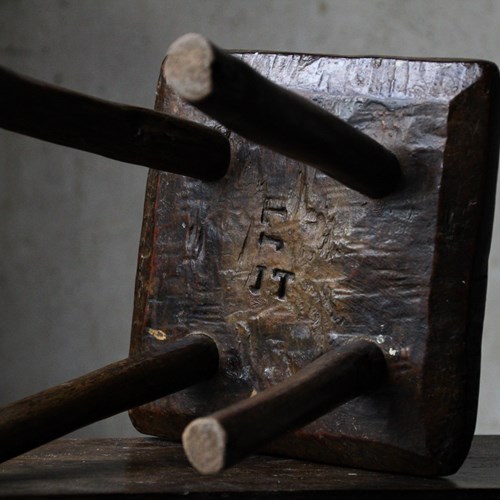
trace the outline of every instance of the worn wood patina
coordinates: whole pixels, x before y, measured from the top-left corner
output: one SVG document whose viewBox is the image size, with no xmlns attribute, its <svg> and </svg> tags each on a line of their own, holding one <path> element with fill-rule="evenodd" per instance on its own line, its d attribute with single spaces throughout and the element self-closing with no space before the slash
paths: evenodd
<svg viewBox="0 0 500 500">
<path fill-rule="evenodd" d="M 340 118 L 317 105 L 313 101 L 272 82 L 244 62 L 217 47 L 201 35 L 191 33 L 181 37 L 170 46 L 163 70 L 170 87 L 179 95 L 232 131 L 251 141 L 269 148 L 286 156 L 313 166 L 330 176 L 368 196 L 378 198 L 386 195 L 397 189 L 402 174 L 396 156 L 375 140 Z"/>
<path fill-rule="evenodd" d="M 299 498 L 303 500 L 328 500 L 340 498 L 344 500 L 386 499 L 425 500 L 437 498 L 441 500 L 498 500 L 500 493 L 500 436 L 476 436 L 467 460 L 457 474 L 449 478 L 427 478 L 352 469 L 304 461 L 266 456 L 253 456 L 218 476 L 205 477 L 199 474 L 190 467 L 179 445 L 159 439 L 82 439 L 60 440 L 0 466 L 0 498 L 17 499 L 88 499 L 109 498 L 113 500 L 127 500 L 139 498 L 169 499 L 192 498 L 208 500 L 221 499 L 259 499 L 286 500 Z"/>
<path fill-rule="evenodd" d="M 178 441 L 185 426 L 194 418 L 209 414 L 282 382 L 321 355 L 357 338 L 373 342 L 384 351 L 389 381 L 369 395 L 362 395 L 266 447 L 267 452 L 343 465 L 416 474 L 449 474 L 456 471 L 466 456 L 473 433 L 477 404 L 480 344 L 497 164 L 498 131 L 494 110 L 497 105 L 498 71 L 492 63 L 471 61 L 428 61 L 241 52 L 235 55 L 269 79 L 304 96 L 379 142 L 398 158 L 403 174 L 403 186 L 386 197 L 374 200 L 344 186 L 318 170 L 259 146 L 224 128 L 176 96 L 161 75 L 156 109 L 207 125 L 225 133 L 231 142 L 232 160 L 227 176 L 212 184 L 152 170 L 149 175 L 139 261 L 131 353 L 154 354 L 191 332 L 202 331 L 216 340 L 222 358 L 216 378 L 131 411 L 132 420 L 139 431 Z"/>
<path fill-rule="evenodd" d="M 138 355 L 111 364 L 78 378 L 40 392 L 0 408 L 0 463 L 80 428 L 129 409 L 190 386 L 213 376 L 218 367 L 218 354 L 216 344 L 205 335 L 193 335 L 171 344 L 164 351 L 153 356 L 142 356 Z M 194 363 L 190 368 L 186 369 L 187 363 Z"/>
<path fill-rule="evenodd" d="M 223 136 L 209 129 L 168 115 L 137 107 L 115 103 L 99 99 L 20 75 L 0 66 L 0 127 L 46 141 L 75 148 L 118 160 L 206 180 L 218 179 L 225 174 L 229 160 L 229 145 Z"/>
</svg>

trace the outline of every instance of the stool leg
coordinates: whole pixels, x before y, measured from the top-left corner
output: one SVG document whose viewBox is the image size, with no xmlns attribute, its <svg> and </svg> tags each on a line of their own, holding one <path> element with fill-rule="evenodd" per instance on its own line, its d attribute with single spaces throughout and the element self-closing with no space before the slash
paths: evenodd
<svg viewBox="0 0 500 500">
<path fill-rule="evenodd" d="M 0 67 L 0 127 L 50 142 L 87 151 L 118 160 L 209 181 L 219 179 L 226 173 L 230 159 L 230 148 L 228 140 L 221 134 L 207 127 L 158 112 L 101 100 L 25 77 Z"/>
<path fill-rule="evenodd" d="M 241 136 L 295 159 L 317 168 L 348 186 L 366 195 L 376 198 L 387 195 L 399 186 L 401 174 L 399 163 L 395 155 L 376 141 L 344 121 L 299 95 L 283 88 L 266 79 L 242 61 L 217 48 L 201 35 L 189 34 L 180 38 L 170 46 L 164 68 L 166 82 L 182 97 L 201 110 Z"/>
<path fill-rule="evenodd" d="M 203 474 L 217 473 L 286 432 L 302 427 L 325 413 L 355 397 L 378 388 L 386 380 L 386 368 L 383 352 L 373 343 L 361 340 L 350 342 L 339 348 L 326 353 L 295 374 L 287 380 L 252 397 L 234 404 L 207 417 L 196 419 L 187 426 L 183 434 L 183 444 L 187 457 L 195 468 Z"/>
<path fill-rule="evenodd" d="M 0 408 L 0 462 L 7 460 L 84 426 L 137 406 L 141 405 L 200 382 L 206 380 L 215 374 L 218 368 L 218 351 L 216 345 L 208 336 L 199 334 L 189 336 L 168 346 L 163 353 L 151 357 L 129 358 L 112 364 L 86 375 Z"/>
</svg>

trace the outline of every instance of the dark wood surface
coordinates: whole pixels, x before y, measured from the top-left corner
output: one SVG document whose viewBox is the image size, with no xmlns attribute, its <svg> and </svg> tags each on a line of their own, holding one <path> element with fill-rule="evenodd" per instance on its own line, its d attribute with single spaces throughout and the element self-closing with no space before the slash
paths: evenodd
<svg viewBox="0 0 500 500">
<path fill-rule="evenodd" d="M 151 356 L 138 356 L 119 361 L 83 376 L 38 393 L 0 408 L 0 462 L 11 458 L 89 424 L 151 401 L 208 379 L 214 375 L 218 368 L 218 353 L 214 342 L 205 335 L 193 335 L 171 344 L 164 353 Z"/>
<path fill-rule="evenodd" d="M 267 78 L 310 99 L 395 152 L 403 171 L 404 187 L 377 201 L 347 188 L 316 169 L 286 158 L 227 130 L 233 157 L 226 177 L 211 184 L 152 171 L 148 180 L 136 295 L 131 352 L 155 353 L 188 333 L 201 329 L 214 338 L 221 354 L 221 372 L 211 381 L 132 411 L 133 422 L 141 432 L 177 440 L 190 420 L 210 414 L 281 382 L 327 351 L 335 350 L 354 337 L 376 343 L 384 351 L 389 373 L 387 385 L 372 394 L 358 397 L 299 430 L 273 442 L 272 452 L 343 465 L 412 473 L 445 475 L 453 473 L 465 458 L 474 429 L 478 394 L 480 345 L 498 153 L 498 70 L 493 64 L 479 61 L 421 61 L 384 58 L 350 58 L 297 54 L 244 53 L 235 55 Z M 161 74 L 156 109 L 224 130 L 221 126 L 176 96 Z M 150 334 L 151 329 L 165 332 L 161 340 Z"/>
<path fill-rule="evenodd" d="M 249 140 L 267 147 L 284 155 L 320 169 L 321 171 L 368 196 L 379 198 L 393 192 L 400 184 L 401 170 L 394 154 L 379 143 L 350 124 L 317 105 L 312 101 L 273 83 L 241 60 L 216 47 L 201 35 L 191 33 L 183 36 L 174 42 L 168 50 L 164 71 L 167 82 L 180 95 L 202 111 L 233 131 Z M 193 85 L 199 89 L 205 87 L 202 97 L 193 99 Z"/>
<path fill-rule="evenodd" d="M 121 161 L 207 180 L 222 178 L 228 168 L 230 151 L 226 138 L 214 130 L 165 114 L 142 108 L 124 105 L 95 98 L 19 75 L 0 66 L 0 127 L 50 142 L 83 150 Z"/>
<path fill-rule="evenodd" d="M 417 499 L 498 500 L 500 496 L 500 436 L 476 436 L 470 454 L 459 472 L 447 478 L 428 478 L 380 473 L 266 456 L 251 456 L 238 465 L 216 476 L 201 476 L 190 467 L 182 452 L 180 445 L 156 439 L 59 440 L 0 466 L 0 498 L 89 498 L 108 497 L 117 499 L 146 497 L 171 498 L 229 498 L 254 499 L 261 498 L 286 499 L 290 498 L 311 499 L 392 499 L 396 498 Z"/>
<path fill-rule="evenodd" d="M 329 351 L 307 365 L 285 381 L 201 419 L 197 419 L 190 423 L 183 434 L 183 446 L 190 461 L 201 473 L 215 473 L 233 464 L 245 456 L 256 452 L 268 443 L 290 431 L 298 429 L 344 403 L 361 395 L 368 394 L 379 388 L 386 382 L 387 374 L 385 359 L 381 350 L 376 344 L 362 340 L 353 340 L 337 349 Z"/>
</svg>

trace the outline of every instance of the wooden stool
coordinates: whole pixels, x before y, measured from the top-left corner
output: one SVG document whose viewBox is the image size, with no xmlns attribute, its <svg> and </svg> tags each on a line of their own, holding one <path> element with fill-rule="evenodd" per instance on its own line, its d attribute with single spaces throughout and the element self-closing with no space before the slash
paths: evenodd
<svg viewBox="0 0 500 500">
<path fill-rule="evenodd" d="M 2 456 L 4 460 L 92 421 L 133 406 L 130 417 L 140 432 L 182 441 L 189 459 L 201 473 L 216 473 L 255 450 L 333 464 L 420 475 L 444 475 L 456 472 L 466 457 L 473 434 L 477 403 L 480 346 L 498 155 L 498 69 L 491 63 L 476 61 L 426 61 L 262 53 L 226 54 L 198 35 L 186 35 L 172 45 L 160 76 L 156 113 L 128 109 L 116 116 L 116 107 L 100 102 L 91 107 L 86 98 L 29 83 L 25 93 L 67 98 L 91 117 L 100 110 L 109 130 L 127 113 L 128 126 L 85 149 L 115 157 L 122 142 L 140 148 L 129 160 L 150 166 L 140 250 L 130 359 L 6 407 L 0 413 Z M 96 132 L 76 118 L 62 128 L 76 130 L 71 143 L 60 129 L 42 138 L 82 148 L 81 134 Z M 18 102 L 0 125 L 35 136 L 43 134 L 14 117 Z M 38 96 L 26 109 L 49 114 L 56 129 L 60 121 L 52 107 L 37 106 Z M 20 78 L 3 71 L 0 76 L 11 80 L 14 93 Z"/>
</svg>

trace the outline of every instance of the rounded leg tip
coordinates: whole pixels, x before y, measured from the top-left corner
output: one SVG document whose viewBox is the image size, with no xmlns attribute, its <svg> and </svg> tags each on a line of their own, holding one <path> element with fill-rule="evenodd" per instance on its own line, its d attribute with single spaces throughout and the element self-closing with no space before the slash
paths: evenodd
<svg viewBox="0 0 500 500">
<path fill-rule="evenodd" d="M 211 65 L 214 59 L 214 55 L 212 47 L 209 41 L 201 35 L 194 33 L 189 33 L 182 36 L 172 43 L 168 50 L 166 60 L 163 69 L 164 75 L 167 82 L 181 97 L 190 101 L 195 102 L 203 99 L 209 95 L 212 90 L 212 86 Z"/>
<path fill-rule="evenodd" d="M 223 470 L 225 466 L 225 454 L 227 438 L 226 432 L 220 423 L 214 418 L 207 417 L 197 419 L 190 423 L 183 432 L 182 439 L 184 450 L 188 459 L 195 469 L 203 474 L 215 474 Z"/>
</svg>

